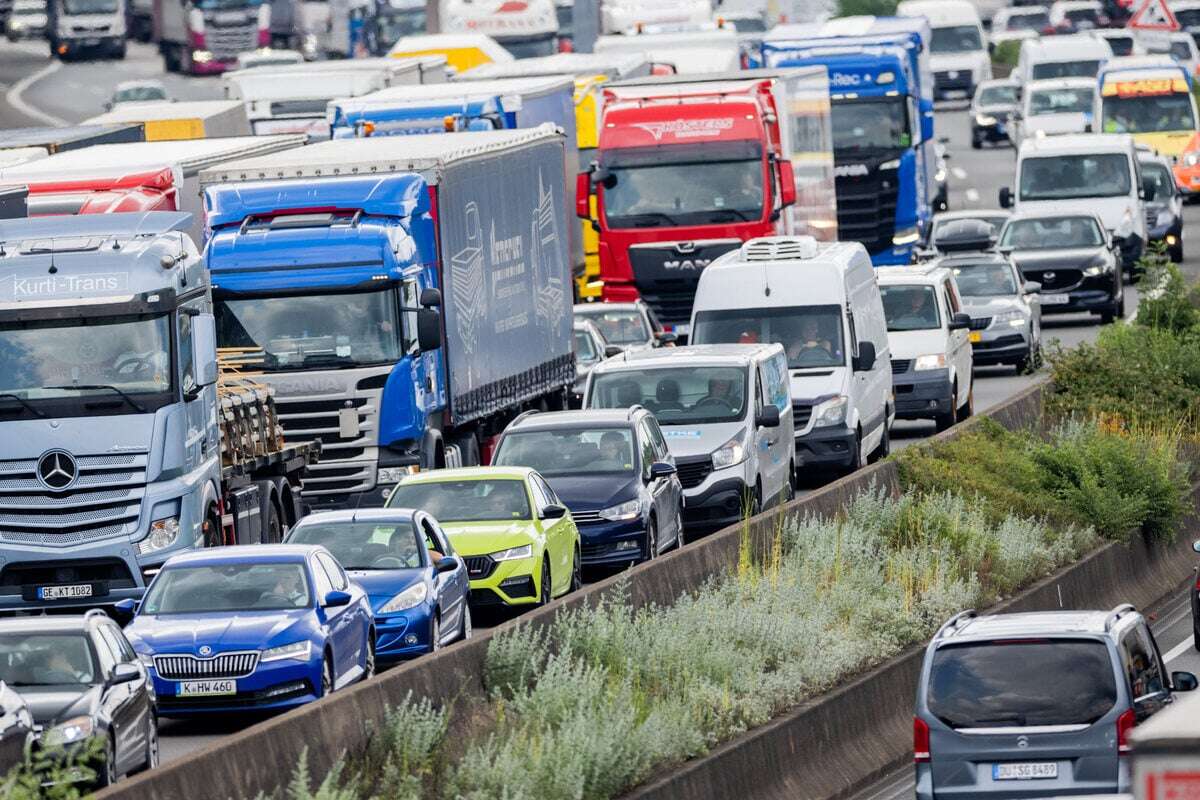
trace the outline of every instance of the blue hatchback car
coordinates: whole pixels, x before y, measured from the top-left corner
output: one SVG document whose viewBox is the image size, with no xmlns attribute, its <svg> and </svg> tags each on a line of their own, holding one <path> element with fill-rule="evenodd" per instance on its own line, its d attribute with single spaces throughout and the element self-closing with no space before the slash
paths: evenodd
<svg viewBox="0 0 1200 800">
<path fill-rule="evenodd" d="M 351 580 L 365 588 L 376 618 L 376 655 L 379 660 L 396 660 L 426 653 L 471 634 L 472 624 L 468 605 L 469 583 L 466 567 L 456 555 L 438 522 L 427 513 L 405 507 L 316 513 L 301 520 L 291 531 L 286 541 L 293 544 L 321 545 L 327 548 L 347 570 Z"/>
<path fill-rule="evenodd" d="M 324 547 L 286 544 L 223 547 L 178 555 L 168 560 L 153 581 L 124 632 L 153 676 L 160 716 L 173 717 L 254 710 L 277 710 L 305 704 L 375 673 L 374 622 L 368 597 Z"/>
</svg>

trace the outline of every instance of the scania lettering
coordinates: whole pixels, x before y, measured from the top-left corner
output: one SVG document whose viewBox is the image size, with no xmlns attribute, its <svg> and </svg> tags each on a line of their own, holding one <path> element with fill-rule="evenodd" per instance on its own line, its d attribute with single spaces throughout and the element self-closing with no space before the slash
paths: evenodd
<svg viewBox="0 0 1200 800">
<path fill-rule="evenodd" d="M 154 0 L 154 39 L 163 58 L 166 71 L 193 74 L 217 74 L 236 67 L 238 54 L 270 45 L 270 3 L 257 0 Z"/>
<path fill-rule="evenodd" d="M 0 611 L 106 605 L 139 597 L 166 558 L 193 547 L 278 540 L 299 515 L 299 476 L 316 454 L 316 446 L 298 441 L 283 445 L 269 421 L 273 415 L 267 389 L 219 376 L 208 276 L 197 248 L 187 235 L 190 214 L 162 211 L 0 221 L 0 441 L 5 442 L 0 474 Z M 232 392 L 260 415 L 256 426 L 223 401 Z M 241 435 L 254 431 L 258 448 L 250 451 Z M 233 422 L 238 438 L 224 439 L 224 422 Z"/>
</svg>

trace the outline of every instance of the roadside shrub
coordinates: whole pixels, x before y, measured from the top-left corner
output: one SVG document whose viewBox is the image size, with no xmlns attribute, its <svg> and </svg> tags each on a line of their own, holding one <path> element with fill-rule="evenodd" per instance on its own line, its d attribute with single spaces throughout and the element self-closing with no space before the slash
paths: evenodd
<svg viewBox="0 0 1200 800">
<path fill-rule="evenodd" d="M 93 741 L 89 747 L 69 753 L 59 748 L 51 749 L 42 749 L 26 754 L 24 763 L 14 768 L 0 778 L 0 798 L 7 800 L 75 800 L 91 793 L 87 786 L 98 777 L 94 766 L 103 753 L 103 748 L 98 741 Z"/>
<path fill-rule="evenodd" d="M 1019 56 L 1021 42 L 1018 40 L 1010 40 L 999 43 L 991 53 L 991 60 L 993 65 L 1002 65 L 1011 68 L 1016 66 Z"/>
<path fill-rule="evenodd" d="M 838 0 L 837 6 L 838 10 L 837 16 L 852 16 L 861 15 L 890 16 L 894 15 L 899 0 Z"/>
<path fill-rule="evenodd" d="M 1139 263 L 1139 268 L 1145 273 L 1140 286 L 1142 292 L 1138 307 L 1137 324 L 1146 327 L 1168 330 L 1178 334 L 1200 331 L 1200 287 L 1188 287 L 1178 266 L 1169 260 L 1164 246 L 1160 244 L 1155 250 L 1148 250 Z"/>
</svg>

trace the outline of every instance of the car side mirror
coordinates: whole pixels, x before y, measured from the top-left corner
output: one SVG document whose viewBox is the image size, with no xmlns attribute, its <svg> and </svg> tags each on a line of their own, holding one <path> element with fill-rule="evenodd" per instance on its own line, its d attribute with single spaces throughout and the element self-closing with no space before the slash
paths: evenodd
<svg viewBox="0 0 1200 800">
<path fill-rule="evenodd" d="M 952 317 L 948 327 L 951 330 L 965 330 L 970 328 L 971 323 L 971 319 L 968 314 L 961 312 L 957 312 Z"/>
<path fill-rule="evenodd" d="M 774 404 L 766 404 L 758 413 L 756 417 L 756 425 L 760 427 L 773 428 L 780 426 L 780 415 L 779 410 Z"/>
<path fill-rule="evenodd" d="M 1011 190 L 1009 187 L 1005 186 L 1000 188 L 998 197 L 1000 206 L 1003 208 L 1009 208 L 1013 207 L 1013 198 Z"/>
<path fill-rule="evenodd" d="M 621 354 L 625 351 L 619 345 L 607 344 L 604 349 L 604 354 L 605 358 L 610 358 Z"/>
<path fill-rule="evenodd" d="M 210 313 L 202 313 L 192 317 L 193 359 L 193 374 L 198 385 L 202 387 L 213 385 L 217 380 L 218 374 L 215 316 Z"/>
<path fill-rule="evenodd" d="M 458 569 L 460 563 L 458 559 L 452 556 L 443 556 L 441 560 L 434 566 L 437 573 L 443 573 L 452 572 Z"/>
<path fill-rule="evenodd" d="M 352 599 L 350 594 L 343 591 L 334 590 L 327 593 L 324 598 L 322 605 L 325 607 L 338 607 L 348 605 Z"/>
<path fill-rule="evenodd" d="M 677 470 L 674 464 L 666 462 L 655 462 L 651 465 L 650 472 L 651 479 L 666 478 L 676 474 Z"/>
<path fill-rule="evenodd" d="M 421 352 L 427 352 L 438 349 L 442 342 L 441 337 L 440 314 L 432 309 L 425 308 L 417 311 L 417 333 L 418 347 Z"/>
<path fill-rule="evenodd" d="M 138 606 L 138 601 L 128 598 L 121 600 L 114 604 L 113 609 L 117 616 L 126 620 L 130 620 L 136 613 Z"/>
<path fill-rule="evenodd" d="M 419 299 L 419 304 L 426 308 L 440 307 L 442 304 L 442 295 L 439 289 L 431 287 L 422 290 Z"/>
<path fill-rule="evenodd" d="M 1026 281 L 1023 286 L 1024 292 L 1027 294 L 1035 294 L 1041 291 L 1042 285 L 1040 282 L 1032 281 Z"/>
<path fill-rule="evenodd" d="M 1198 540 L 1193 542 L 1193 550 L 1198 553 L 1200 553 L 1200 540 Z"/>
<path fill-rule="evenodd" d="M 568 509 L 562 505 L 556 504 L 551 504 L 544 507 L 540 515 L 541 519 L 562 519 L 567 513 Z"/>
<path fill-rule="evenodd" d="M 674 332 L 664 331 L 655 335 L 659 346 L 676 343 L 678 336 Z"/>
<path fill-rule="evenodd" d="M 141 678 L 141 672 L 133 663 L 118 663 L 114 667 L 107 680 L 109 686 L 136 681 Z M 1194 676 L 1192 679 L 1194 684 Z"/>
<path fill-rule="evenodd" d="M 1175 671 L 1171 673 L 1172 686 L 1174 691 L 1184 692 L 1188 692 L 1196 690 L 1200 684 L 1193 673 L 1184 671 Z"/>
<path fill-rule="evenodd" d="M 578 218 L 585 219 L 590 219 L 590 204 L 592 172 L 583 172 L 576 175 L 576 212 Z"/>
<path fill-rule="evenodd" d="M 864 341 L 859 343 L 859 351 L 858 355 L 853 357 L 852 362 L 852 369 L 856 372 L 864 372 L 872 370 L 874 368 L 877 356 L 876 350 L 874 342 Z"/>
</svg>

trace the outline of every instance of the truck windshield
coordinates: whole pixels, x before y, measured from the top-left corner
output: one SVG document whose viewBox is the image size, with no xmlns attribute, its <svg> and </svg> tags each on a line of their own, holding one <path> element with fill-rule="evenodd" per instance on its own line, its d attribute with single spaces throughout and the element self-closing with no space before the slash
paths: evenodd
<svg viewBox="0 0 1200 800">
<path fill-rule="evenodd" d="M 1109 133 L 1138 133 L 1191 130 L 1195 127 L 1190 93 L 1184 92 L 1179 93 L 1122 97 L 1116 96 L 1104 98 L 1102 110 L 1103 131 Z"/>
<path fill-rule="evenodd" d="M 312 367 L 345 368 L 397 362 L 401 355 L 400 323 L 394 290 L 387 289 L 379 291 L 278 297 L 227 298 L 216 304 L 218 342 L 221 347 L 240 348 L 251 351 L 248 357 L 252 361 L 260 359 L 262 368 L 271 371 L 299 370 Z"/>
<path fill-rule="evenodd" d="M 1022 30 L 1031 30 L 1040 31 L 1044 28 L 1049 25 L 1049 17 L 1047 12 L 1043 11 L 1036 11 L 1029 13 L 1014 13 L 1008 18 L 1006 29 L 1011 31 Z"/>
<path fill-rule="evenodd" d="M 1130 167 L 1128 157 L 1120 152 L 1107 154 L 1065 155 L 1029 158 L 1022 161 L 1020 167 L 1019 191 L 1021 200 L 1044 200 L 1120 196 L 1130 193 Z"/>
<path fill-rule="evenodd" d="M 63 8 L 68 15 L 98 14 L 106 14 L 115 13 L 118 8 L 118 0 L 63 0 Z"/>
<path fill-rule="evenodd" d="M 695 161 L 612 167 L 603 189 L 603 204 L 608 226 L 615 229 L 684 226 L 758 221 L 762 219 L 764 202 L 763 167 L 760 160 L 729 160 L 725 161 Z M 701 173 L 704 181 L 695 180 Z"/>
<path fill-rule="evenodd" d="M 1049 61 L 1033 64 L 1031 72 L 1031 79 L 1037 80 L 1072 77 L 1095 77 L 1099 70 L 1100 62 L 1096 60 L 1077 60 L 1075 61 Z"/>
<path fill-rule="evenodd" d="M 167 394 L 172 388 L 170 316 L 164 314 L 151 316 L 128 316 L 46 322 L 0 323 L 0 415 L 14 411 L 12 396 L 27 401 L 82 399 L 84 407 L 117 404 L 126 412 L 147 408 L 138 401 L 136 406 L 124 401 L 120 395 L 132 397 Z"/>
<path fill-rule="evenodd" d="M 1016 103 L 1018 99 L 1018 93 L 1016 85 L 998 85 L 985 88 L 981 91 L 978 101 L 978 105 L 999 105 Z"/>
<path fill-rule="evenodd" d="M 932 29 L 932 35 L 929 52 L 937 54 L 969 52 L 982 50 L 983 48 L 978 28 L 973 25 L 961 25 L 936 28 Z"/>
<path fill-rule="evenodd" d="M 1094 98 L 1094 91 L 1090 88 L 1069 88 L 1031 91 L 1029 101 L 1029 116 L 1065 113 L 1086 113 L 1091 111 Z"/>
<path fill-rule="evenodd" d="M 375 34 L 380 48 L 384 51 L 393 43 L 404 36 L 425 34 L 426 30 L 426 12 L 423 6 L 419 8 L 407 9 L 400 9 L 388 7 L 381 8 L 379 15 L 374 18 Z"/>
<path fill-rule="evenodd" d="M 690 341 L 696 344 L 729 343 L 778 343 L 783 345 L 787 353 L 790 368 L 801 369 L 844 365 L 845 357 L 842 342 L 842 316 L 840 308 L 835 305 L 739 309 L 698 312 Z"/>
<path fill-rule="evenodd" d="M 618 371 L 594 375 L 587 408 L 625 408 L 639 404 L 653 411 L 662 427 L 739 421 L 745 414 L 747 390 L 747 369 L 739 367 L 668 367 Z"/>
<path fill-rule="evenodd" d="M 833 133 L 835 154 L 875 150 L 893 151 L 910 147 L 912 140 L 909 128 L 907 103 L 903 97 L 878 98 L 851 100 L 842 99 L 833 101 L 831 113 L 831 125 Z"/>
<path fill-rule="evenodd" d="M 199 0 L 193 4 L 204 10 L 228 10 L 251 9 L 256 8 L 262 4 L 262 0 Z"/>
</svg>

